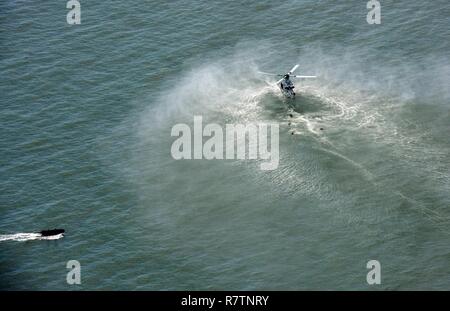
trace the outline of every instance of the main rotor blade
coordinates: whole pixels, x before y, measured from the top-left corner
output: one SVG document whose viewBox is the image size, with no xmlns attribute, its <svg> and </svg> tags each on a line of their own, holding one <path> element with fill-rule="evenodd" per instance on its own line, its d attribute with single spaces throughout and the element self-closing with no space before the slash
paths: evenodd
<svg viewBox="0 0 450 311">
<path fill-rule="evenodd" d="M 299 66 L 299 64 L 295 65 L 289 72 L 289 74 L 292 74 Z"/>
<path fill-rule="evenodd" d="M 280 80 L 275 83 L 278 84 L 285 79 L 283 78 L 281 79 Z"/>
<path fill-rule="evenodd" d="M 298 75 L 292 77 L 298 78 L 302 78 L 306 79 L 311 78 L 317 78 L 317 76 L 296 76 Z"/>
<path fill-rule="evenodd" d="M 258 73 L 267 75 L 276 76 L 283 76 L 281 74 L 277 74 L 269 73 L 258 71 Z"/>
</svg>

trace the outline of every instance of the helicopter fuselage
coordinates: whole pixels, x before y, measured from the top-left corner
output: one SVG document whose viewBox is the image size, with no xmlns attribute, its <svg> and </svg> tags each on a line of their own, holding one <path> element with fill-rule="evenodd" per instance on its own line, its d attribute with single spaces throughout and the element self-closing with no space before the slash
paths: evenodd
<svg viewBox="0 0 450 311">
<path fill-rule="evenodd" d="M 283 95 L 288 98 L 295 98 L 295 94 L 296 95 L 294 91 L 295 86 L 293 84 L 291 80 L 283 79 L 278 85 Z"/>
</svg>

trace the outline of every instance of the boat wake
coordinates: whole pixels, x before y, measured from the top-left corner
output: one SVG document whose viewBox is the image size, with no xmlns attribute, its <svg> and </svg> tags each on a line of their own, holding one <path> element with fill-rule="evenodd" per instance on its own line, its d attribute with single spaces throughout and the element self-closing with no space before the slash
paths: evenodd
<svg viewBox="0 0 450 311">
<path fill-rule="evenodd" d="M 1 235 L 0 236 L 0 242 L 7 241 L 17 241 L 22 242 L 20 241 L 40 240 L 56 240 L 61 239 L 64 235 L 63 233 L 50 236 L 44 236 L 43 237 L 41 233 L 15 233 L 17 234 Z"/>
</svg>

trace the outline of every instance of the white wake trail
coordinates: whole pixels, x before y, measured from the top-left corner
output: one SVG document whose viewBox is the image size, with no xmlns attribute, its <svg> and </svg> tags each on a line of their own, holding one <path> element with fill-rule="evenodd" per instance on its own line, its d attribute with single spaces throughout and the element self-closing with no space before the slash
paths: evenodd
<svg viewBox="0 0 450 311">
<path fill-rule="evenodd" d="M 1 235 L 0 236 L 0 242 L 5 241 L 20 241 L 39 240 L 56 240 L 61 238 L 65 235 L 64 234 L 60 234 L 49 236 L 42 236 L 41 233 L 15 233 L 17 234 Z"/>
</svg>

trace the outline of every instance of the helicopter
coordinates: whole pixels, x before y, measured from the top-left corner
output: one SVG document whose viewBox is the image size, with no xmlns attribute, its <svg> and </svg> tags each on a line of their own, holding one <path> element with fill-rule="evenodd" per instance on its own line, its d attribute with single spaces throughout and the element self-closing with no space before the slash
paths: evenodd
<svg viewBox="0 0 450 311">
<path fill-rule="evenodd" d="M 290 79 L 292 77 L 304 79 L 317 78 L 316 76 L 309 76 L 293 75 L 294 71 L 299 67 L 299 64 L 296 64 L 288 73 L 284 74 L 275 74 L 263 72 L 259 72 L 259 73 L 267 75 L 277 76 L 282 77 L 279 81 L 276 82 L 276 84 L 280 89 L 283 95 L 288 98 L 293 99 L 294 99 L 296 94 L 294 91 L 295 87 L 293 83 Z"/>
</svg>

